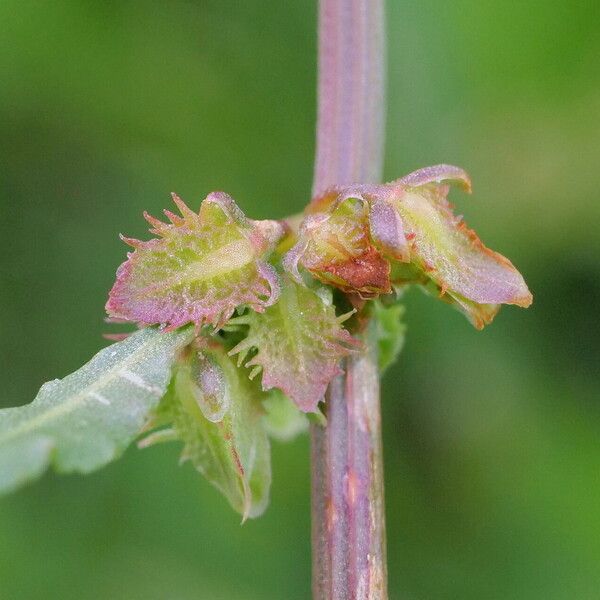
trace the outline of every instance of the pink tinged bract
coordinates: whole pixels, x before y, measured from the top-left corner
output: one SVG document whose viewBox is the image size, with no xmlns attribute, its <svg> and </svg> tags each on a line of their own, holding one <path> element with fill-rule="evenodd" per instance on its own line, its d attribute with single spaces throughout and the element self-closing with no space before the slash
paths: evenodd
<svg viewBox="0 0 600 600">
<path fill-rule="evenodd" d="M 247 336 L 230 351 L 230 355 L 238 354 L 238 364 L 253 368 L 249 374 L 252 378 L 262 371 L 262 386 L 264 390 L 279 388 L 304 412 L 315 411 L 324 394 L 328 384 L 340 372 L 339 359 L 356 351 L 362 345 L 341 325 L 347 316 L 336 316 L 334 307 L 313 290 L 289 279 L 284 279 L 280 298 L 276 304 L 268 308 L 261 314 L 251 313 L 232 319 L 229 324 L 248 326 Z M 256 353 L 247 361 L 248 354 L 254 349 Z"/>
<path fill-rule="evenodd" d="M 110 292 L 106 307 L 109 317 L 137 322 L 144 325 L 159 324 L 171 330 L 191 322 L 199 327 L 208 323 L 218 329 L 229 319 L 238 306 L 245 305 L 257 311 L 262 311 L 276 301 L 279 293 L 279 280 L 274 268 L 267 263 L 266 259 L 284 232 L 283 226 L 275 221 L 254 221 L 247 218 L 229 195 L 215 191 L 202 202 L 199 213 L 194 213 L 175 193 L 172 197 L 182 216 L 164 211 L 170 222 L 165 223 L 145 213 L 145 217 L 152 227 L 151 232 L 159 237 L 146 242 L 123 237 L 124 241 L 133 247 L 134 251 L 128 254 L 128 260 L 119 267 L 115 283 Z"/>
<path fill-rule="evenodd" d="M 411 263 L 437 285 L 441 296 L 447 293 L 465 312 L 478 329 L 490 322 L 499 307 L 490 305 L 511 304 L 526 307 L 532 303 L 532 297 L 522 276 L 507 258 L 487 248 L 473 231 L 468 228 L 462 218 L 454 215 L 447 200 L 448 187 L 442 184 L 428 183 L 417 187 L 403 187 L 395 193 L 394 203 L 402 219 L 406 235 L 410 242 Z"/>
<path fill-rule="evenodd" d="M 415 282 L 422 284 L 430 291 L 434 290 L 441 298 L 459 307 L 476 327 L 480 328 L 493 319 L 501 304 L 513 304 L 524 307 L 531 305 L 532 297 L 521 275 L 508 259 L 486 247 L 460 217 L 455 216 L 446 198 L 451 184 L 456 184 L 466 192 L 471 192 L 471 181 L 464 169 L 446 164 L 423 168 L 391 183 L 379 185 L 353 185 L 346 187 L 332 187 L 313 200 L 307 209 L 306 224 L 324 222 L 349 198 L 359 198 L 368 204 L 368 227 L 370 239 L 360 239 L 365 251 L 371 244 L 391 266 L 391 283 L 398 284 Z M 284 259 L 284 267 L 299 279 L 298 265 L 304 266 L 314 276 L 346 291 L 364 295 L 364 291 L 357 287 L 353 288 L 346 279 L 341 285 L 335 280 L 325 280 L 318 254 L 324 249 L 313 241 L 323 234 L 321 229 L 316 236 L 312 227 L 301 226 L 299 241 Z M 338 236 L 347 235 L 340 228 Z M 386 293 L 382 286 L 378 293 Z"/>
</svg>

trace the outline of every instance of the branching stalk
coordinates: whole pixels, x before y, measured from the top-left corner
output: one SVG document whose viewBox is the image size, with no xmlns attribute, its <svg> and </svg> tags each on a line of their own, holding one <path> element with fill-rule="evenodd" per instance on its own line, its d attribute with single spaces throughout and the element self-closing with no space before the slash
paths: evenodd
<svg viewBox="0 0 600 600">
<path fill-rule="evenodd" d="M 379 382 L 376 352 L 367 332 L 364 336 L 366 351 L 343 362 L 344 373 L 331 382 L 326 398 L 327 426 L 313 425 L 311 432 L 312 454 L 312 502 L 313 592 L 314 600 L 387 600 L 387 586 L 379 391 Z M 380 181 L 383 152 L 384 91 L 384 33 L 383 0 L 320 0 L 319 19 L 319 67 L 317 142 L 313 196 L 321 193 L 330 185 Z"/>
</svg>

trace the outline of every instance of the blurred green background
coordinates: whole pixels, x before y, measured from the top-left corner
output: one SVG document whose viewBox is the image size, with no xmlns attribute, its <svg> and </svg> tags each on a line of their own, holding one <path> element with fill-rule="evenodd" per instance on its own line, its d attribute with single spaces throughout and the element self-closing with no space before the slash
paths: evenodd
<svg viewBox="0 0 600 600">
<path fill-rule="evenodd" d="M 460 211 L 490 246 L 510 256 L 528 280 L 536 301 L 529 311 L 506 307 L 487 331 L 475 332 L 460 314 L 414 291 L 407 295 L 408 340 L 401 361 L 384 376 L 383 391 L 390 585 L 391 600 L 591 600 L 600 598 L 600 202 L 598 198 L 600 147 L 599 2 L 395 0 L 388 2 L 389 78 L 386 179 L 429 164 L 448 162 L 464 166 L 475 179 L 474 198 L 453 194 Z M 38 1 L 4 0 L 0 4 L 0 346 L 3 382 L 0 407 L 30 402 L 42 382 L 75 370 L 104 344 L 103 305 L 115 271 L 127 251 L 116 235 L 144 236 L 143 208 L 158 214 L 174 189 L 195 207 L 210 190 L 227 189 L 254 218 L 279 217 L 299 210 L 309 197 L 314 147 L 316 8 L 313 0 Z M 310 598 L 308 439 L 304 437 L 289 445 L 274 444 L 274 481 L 271 506 L 265 517 L 240 527 L 239 519 L 213 489 L 187 466 L 178 467 L 176 446 L 129 451 L 122 460 L 89 477 L 45 477 L 42 482 L 0 501 L 0 599 L 289 600 Z"/>
</svg>

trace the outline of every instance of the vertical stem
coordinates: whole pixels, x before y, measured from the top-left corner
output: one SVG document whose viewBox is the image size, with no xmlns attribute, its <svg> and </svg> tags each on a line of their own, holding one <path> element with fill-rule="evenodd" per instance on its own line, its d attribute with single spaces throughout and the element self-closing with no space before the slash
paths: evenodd
<svg viewBox="0 0 600 600">
<path fill-rule="evenodd" d="M 383 132 L 385 107 L 384 96 L 384 76 L 385 52 L 383 0 L 319 0 L 319 30 L 317 142 L 313 188 L 313 197 L 331 185 L 341 185 L 353 183 L 374 183 L 380 180 L 382 173 L 384 142 Z"/>
<path fill-rule="evenodd" d="M 313 562 L 313 600 L 385 600 L 387 596 L 387 584 L 383 479 L 379 393 L 379 380 L 376 352 L 366 335 L 367 351 L 346 361 L 344 365 L 345 373 L 334 380 L 327 393 L 327 427 L 313 425 L 311 431 L 312 450 Z"/>
<path fill-rule="evenodd" d="M 379 388 L 376 350 L 367 331 L 364 337 L 366 351 L 343 362 L 344 373 L 332 382 L 326 395 L 327 427 L 313 425 L 311 429 L 312 457 L 313 600 L 387 600 L 387 588 Z M 320 0 L 319 21 L 319 66 L 317 144 L 313 196 L 334 184 L 377 182 L 381 177 L 383 150 L 384 88 L 384 69 L 383 0 Z"/>
</svg>

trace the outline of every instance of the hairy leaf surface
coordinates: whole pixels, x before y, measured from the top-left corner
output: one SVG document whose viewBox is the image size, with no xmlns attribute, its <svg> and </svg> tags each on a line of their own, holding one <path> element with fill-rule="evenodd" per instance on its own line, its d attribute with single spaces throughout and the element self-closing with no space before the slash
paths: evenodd
<svg viewBox="0 0 600 600">
<path fill-rule="evenodd" d="M 150 411 L 156 406 L 167 387 L 171 374 L 171 367 L 178 349 L 190 342 L 193 333 L 189 329 L 171 333 L 161 333 L 155 329 L 149 328 L 135 333 L 125 340 L 114 344 L 100 351 L 92 360 L 77 371 L 61 380 L 51 381 L 43 385 L 33 402 L 25 406 L 0 410 L 0 493 L 7 492 L 40 475 L 51 465 L 59 472 L 88 472 L 103 466 L 120 455 L 140 431 Z"/>
</svg>

